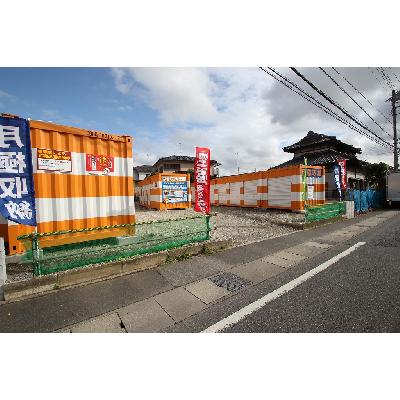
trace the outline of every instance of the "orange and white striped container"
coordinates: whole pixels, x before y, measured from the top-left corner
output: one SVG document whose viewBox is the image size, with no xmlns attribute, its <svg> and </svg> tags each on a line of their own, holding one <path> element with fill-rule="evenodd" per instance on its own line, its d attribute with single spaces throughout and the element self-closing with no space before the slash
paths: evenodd
<svg viewBox="0 0 400 400">
<path fill-rule="evenodd" d="M 211 185 L 213 195 L 210 202 L 214 205 L 223 205 L 249 207 L 262 207 L 267 199 L 267 187 L 266 172 L 264 171 L 257 172 L 213 179 Z"/>
<path fill-rule="evenodd" d="M 148 177 L 142 181 L 139 182 L 138 186 L 140 187 L 139 196 L 139 202 L 141 206 L 149 208 L 161 210 L 172 209 L 185 209 L 191 207 L 191 197 L 190 174 L 163 173 L 159 173 Z M 182 184 L 186 187 L 184 191 L 178 189 L 174 189 L 174 183 Z M 184 197 L 186 201 L 178 201 Z"/>
<path fill-rule="evenodd" d="M 212 185 L 214 196 L 212 199 L 212 205 L 222 205 L 248 207 L 271 208 L 285 209 L 289 210 L 298 211 L 304 210 L 305 201 L 310 205 L 323 204 L 325 201 L 325 172 L 324 167 L 316 166 L 304 166 L 298 165 L 288 167 L 232 176 L 217 178 L 212 181 Z M 304 190 L 303 177 L 304 167 L 308 172 L 315 171 L 308 174 L 306 188 L 306 195 Z M 313 199 L 306 199 L 308 194 Z"/>
<path fill-rule="evenodd" d="M 115 135 L 38 121 L 30 121 L 30 126 L 37 223 L 37 232 L 40 233 L 123 224 L 135 222 L 132 152 L 132 137 Z M 14 223 L 1 218 L 0 223 L 0 233 L 8 244 L 8 254 L 22 253 L 25 249 L 16 236 L 33 232 L 35 228 Z M 67 152 L 70 160 L 70 169 L 65 171 L 45 170 L 38 164 L 38 153 L 42 154 L 47 151 Z M 52 236 L 40 239 L 40 245 L 44 247 L 67 243 L 71 241 L 80 241 L 96 239 L 109 233 L 89 233 L 74 236 L 74 238 Z M 102 156 L 114 164 L 112 170 L 93 171 L 87 164 L 87 155 Z M 119 235 L 115 231 L 112 236 Z"/>
</svg>

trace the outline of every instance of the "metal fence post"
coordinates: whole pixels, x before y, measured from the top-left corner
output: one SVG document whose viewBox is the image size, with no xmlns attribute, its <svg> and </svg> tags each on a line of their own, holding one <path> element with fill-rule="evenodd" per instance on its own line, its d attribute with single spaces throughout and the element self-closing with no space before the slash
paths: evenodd
<svg viewBox="0 0 400 400">
<path fill-rule="evenodd" d="M 4 285 L 7 278 L 6 273 L 6 264 L 5 255 L 4 238 L 0 236 L 0 300 L 4 300 Z"/>
<path fill-rule="evenodd" d="M 210 237 L 210 230 L 211 232 L 210 223 L 210 215 L 206 215 L 206 219 L 207 233 L 207 238 L 209 241 Z"/>
<path fill-rule="evenodd" d="M 32 240 L 32 254 L 34 271 L 33 271 L 35 276 L 40 275 L 41 275 L 40 255 L 40 251 L 38 237 L 37 233 L 33 233 Z"/>
</svg>

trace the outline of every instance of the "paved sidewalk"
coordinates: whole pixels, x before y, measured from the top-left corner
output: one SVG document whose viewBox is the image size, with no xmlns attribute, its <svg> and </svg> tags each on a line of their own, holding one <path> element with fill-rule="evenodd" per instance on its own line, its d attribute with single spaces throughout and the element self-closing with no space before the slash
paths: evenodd
<svg viewBox="0 0 400 400">
<path fill-rule="evenodd" d="M 312 258 L 342 243 L 399 214 L 396 210 L 370 214 L 364 217 L 324 226 L 311 230 L 295 233 L 287 236 L 227 250 L 211 256 L 199 256 L 182 262 L 172 263 L 152 271 L 164 281 L 160 291 L 141 300 L 112 310 L 112 311 L 59 330 L 61 332 L 157 332 L 171 327 L 219 302 L 235 296 L 243 289 L 267 280 L 304 261 Z"/>
</svg>

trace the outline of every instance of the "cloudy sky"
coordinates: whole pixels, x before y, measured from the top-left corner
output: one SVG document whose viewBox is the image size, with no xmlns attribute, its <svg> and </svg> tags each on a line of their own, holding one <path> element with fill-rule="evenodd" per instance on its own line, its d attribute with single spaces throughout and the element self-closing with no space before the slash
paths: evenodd
<svg viewBox="0 0 400 400">
<path fill-rule="evenodd" d="M 194 146 L 205 146 L 211 148 L 213 158 L 222 163 L 220 170 L 221 174 L 235 173 L 239 167 L 241 172 L 245 172 L 268 168 L 289 159 L 293 156 L 283 152 L 282 147 L 298 140 L 310 130 L 336 136 L 346 142 L 362 148 L 361 158 L 373 162 L 383 161 L 392 164 L 392 157 L 389 150 L 377 145 L 321 111 L 257 68 L 9 68 L 0 68 L 0 111 L 58 123 L 114 133 L 129 134 L 134 137 L 134 165 L 152 164 L 160 157 L 175 154 L 194 155 Z M 324 68 L 388 133 L 382 131 L 373 121 L 317 68 L 298 68 L 303 74 L 372 130 L 390 141 L 393 128 L 377 110 L 391 120 L 389 98 L 391 89 L 375 68 L 336 68 L 369 99 L 373 106 L 357 93 L 332 68 Z M 319 99 L 325 102 L 288 68 L 277 69 Z M 385 68 L 385 72 L 397 90 L 400 86 L 400 68 Z"/>
</svg>

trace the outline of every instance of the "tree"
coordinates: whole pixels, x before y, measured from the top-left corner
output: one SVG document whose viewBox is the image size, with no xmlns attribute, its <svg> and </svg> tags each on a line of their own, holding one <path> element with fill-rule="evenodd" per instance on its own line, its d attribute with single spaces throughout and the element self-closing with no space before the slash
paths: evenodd
<svg viewBox="0 0 400 400">
<path fill-rule="evenodd" d="M 364 166 L 363 171 L 365 177 L 365 181 L 371 186 L 377 189 L 384 189 L 386 185 L 386 176 L 390 169 L 390 166 L 385 163 L 382 162 L 378 163 L 369 163 Z"/>
</svg>

